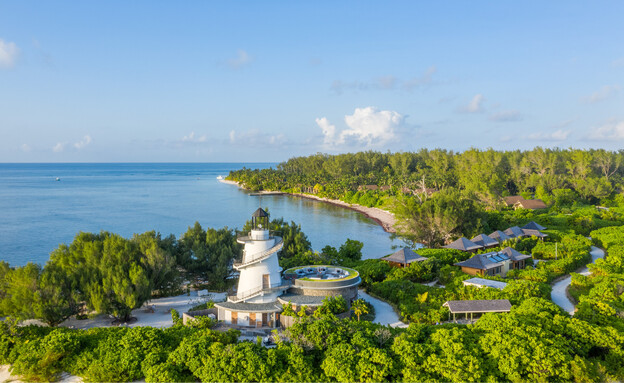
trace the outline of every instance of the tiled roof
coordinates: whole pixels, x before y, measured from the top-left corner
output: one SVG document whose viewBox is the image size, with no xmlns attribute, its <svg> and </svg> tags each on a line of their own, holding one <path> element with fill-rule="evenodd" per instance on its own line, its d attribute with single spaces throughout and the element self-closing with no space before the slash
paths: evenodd
<svg viewBox="0 0 624 383">
<path fill-rule="evenodd" d="M 269 216 L 268 213 L 261 208 L 258 208 L 252 215 L 252 217 L 267 217 Z"/>
<path fill-rule="evenodd" d="M 427 258 L 420 255 L 416 253 L 409 248 L 405 247 L 390 255 L 382 258 L 381 259 L 386 261 L 404 264 L 408 264 L 414 262 L 418 262 L 426 260 Z"/>
<path fill-rule="evenodd" d="M 531 256 L 524 254 L 521 253 L 514 249 L 510 247 L 506 247 L 506 248 L 501 250 L 501 253 L 503 253 L 507 255 L 510 259 L 514 261 L 518 261 L 526 259 L 531 258 Z"/>
<path fill-rule="evenodd" d="M 503 198 L 505 202 L 508 206 L 512 206 L 517 202 L 525 199 L 521 196 L 508 196 Z"/>
<path fill-rule="evenodd" d="M 499 243 L 512 238 L 503 232 L 499 230 L 497 230 L 489 235 L 489 237 L 498 241 Z"/>
<path fill-rule="evenodd" d="M 485 234 L 479 234 L 479 235 L 471 239 L 472 242 L 476 244 L 480 245 L 484 247 L 494 246 L 498 245 L 498 241 L 495 240 Z"/>
<path fill-rule="evenodd" d="M 521 227 L 522 229 L 541 230 L 546 230 L 547 228 L 533 221 L 532 221 Z"/>
<path fill-rule="evenodd" d="M 475 250 L 483 248 L 483 246 L 476 244 L 469 240 L 463 237 L 462 237 L 448 245 L 442 247 L 446 248 L 455 249 L 464 251 L 468 251 Z"/>
<path fill-rule="evenodd" d="M 518 201 L 513 205 L 515 206 L 519 206 L 526 209 L 543 209 L 547 208 L 547 206 L 542 200 L 538 199 L 535 199 L 531 200 L 522 200 Z"/>
<path fill-rule="evenodd" d="M 451 313 L 473 313 L 480 312 L 478 313 L 493 312 L 509 312 L 511 309 L 511 303 L 506 298 L 501 300 L 472 300 L 452 301 L 448 301 L 443 304 L 444 307 L 448 307 Z"/>
<path fill-rule="evenodd" d="M 542 233 L 538 230 L 528 229 L 522 229 L 526 236 L 535 236 L 539 238 L 544 238 L 548 236 L 547 234 Z"/>
<path fill-rule="evenodd" d="M 519 227 L 518 226 L 514 226 L 505 230 L 504 233 L 513 238 L 520 238 L 525 236 L 525 234 L 523 230 Z"/>
<path fill-rule="evenodd" d="M 495 254 L 495 252 L 491 253 L 477 254 L 469 259 L 455 264 L 457 266 L 470 268 L 482 270 L 486 270 L 498 267 L 503 266 L 502 261 L 497 261 L 487 256 L 490 255 Z"/>
</svg>

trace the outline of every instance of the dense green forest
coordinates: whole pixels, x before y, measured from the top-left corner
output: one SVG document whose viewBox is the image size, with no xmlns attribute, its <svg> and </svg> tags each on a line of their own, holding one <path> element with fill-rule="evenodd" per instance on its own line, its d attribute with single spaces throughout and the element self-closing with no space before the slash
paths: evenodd
<svg viewBox="0 0 624 383">
<path fill-rule="evenodd" d="M 574 229 L 578 234 L 588 234 L 592 229 L 617 224 L 624 213 L 624 151 L 543 149 L 538 147 L 532 150 L 507 152 L 473 149 L 460 153 L 444 150 L 423 150 L 413 153 L 392 153 L 366 152 L 336 155 L 318 154 L 306 157 L 296 157 L 280 164 L 274 169 L 243 169 L 231 172 L 227 178 L 240 182 L 243 186 L 252 190 L 279 190 L 292 193 L 306 193 L 367 206 L 377 206 L 394 212 L 399 221 L 395 227 L 400 235 L 430 247 L 442 245 L 462 236 L 468 237 L 507 228 L 510 222 L 535 215 L 549 214 L 539 219 Z M 503 201 L 503 196 L 520 195 L 527 199 L 536 198 L 541 199 L 550 207 L 545 211 L 526 211 L 510 212 Z M 611 209 L 596 212 L 596 203 Z M 581 206 L 591 206 L 591 212 L 582 211 Z"/>
<path fill-rule="evenodd" d="M 391 328 L 364 321 L 337 319 L 327 312 L 321 319 L 303 318 L 285 332 L 274 348 L 266 348 L 258 342 L 237 341 L 238 331 L 219 332 L 208 329 L 179 326 L 163 329 L 144 327 L 79 330 L 63 328 L 15 327 L 5 322 L 0 324 L 0 363 L 13 365 L 13 371 L 29 380 L 52 380 L 63 370 L 91 381 L 133 381 L 145 378 L 147 382 L 171 382 L 175 381 L 262 382 L 283 381 L 296 382 L 333 381 L 343 382 L 420 381 L 556 381 L 597 382 L 621 380 L 624 376 L 624 336 L 613 327 L 571 317 L 548 300 L 534 297 L 514 306 L 511 313 L 485 315 L 473 326 L 451 324 L 437 325 L 412 324 L 406 329 Z"/>
</svg>

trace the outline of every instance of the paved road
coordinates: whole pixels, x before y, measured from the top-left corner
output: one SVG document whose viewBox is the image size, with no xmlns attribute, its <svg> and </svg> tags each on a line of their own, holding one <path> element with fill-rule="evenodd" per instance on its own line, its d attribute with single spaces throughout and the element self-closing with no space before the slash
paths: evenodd
<svg viewBox="0 0 624 383">
<path fill-rule="evenodd" d="M 567 287 L 571 284 L 571 276 L 567 276 L 567 277 L 553 284 L 552 289 L 551 296 L 551 300 L 556 304 L 562 308 L 571 315 L 575 314 L 574 313 L 575 307 L 572 302 L 568 299 L 566 295 L 566 291 Z M 592 256 L 592 264 L 599 258 L 603 258 L 605 254 L 603 250 L 596 247 L 592 246 L 590 253 Z M 589 275 L 589 271 L 587 267 L 585 267 L 578 273 L 584 275 Z"/>
<path fill-rule="evenodd" d="M 363 290 L 359 290 L 358 293 L 359 297 L 370 303 L 375 309 L 376 315 L 374 323 L 378 323 L 384 325 L 389 325 L 392 327 L 408 327 L 408 325 L 401 321 L 400 321 L 399 317 L 393 309 L 389 304 L 383 301 L 366 294 Z"/>
</svg>

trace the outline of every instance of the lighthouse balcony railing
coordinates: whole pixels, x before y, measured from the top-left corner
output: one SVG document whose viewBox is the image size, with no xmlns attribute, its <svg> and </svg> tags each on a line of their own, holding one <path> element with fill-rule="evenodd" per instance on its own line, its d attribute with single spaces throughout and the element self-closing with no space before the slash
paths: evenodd
<svg viewBox="0 0 624 383">
<path fill-rule="evenodd" d="M 261 261 L 267 258 L 276 252 L 283 248 L 283 239 L 280 237 L 275 237 L 275 242 L 274 246 L 264 251 L 248 256 L 246 252 L 244 252 L 242 262 L 237 262 L 233 264 L 233 268 L 238 269 L 243 268 L 250 265 Z"/>
<path fill-rule="evenodd" d="M 261 286 L 257 288 L 248 290 L 243 292 L 239 294 L 233 295 L 228 296 L 228 300 L 235 303 L 249 299 L 262 294 L 269 293 L 286 290 L 292 286 L 293 282 L 288 280 L 284 280 L 278 285 L 267 287 Z"/>
</svg>

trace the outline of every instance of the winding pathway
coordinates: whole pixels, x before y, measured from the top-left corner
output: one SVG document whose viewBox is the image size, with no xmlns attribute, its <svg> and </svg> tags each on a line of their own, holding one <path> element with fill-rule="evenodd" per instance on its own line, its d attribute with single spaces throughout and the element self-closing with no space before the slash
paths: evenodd
<svg viewBox="0 0 624 383">
<path fill-rule="evenodd" d="M 566 294 L 566 289 L 571 283 L 571 277 L 569 274 L 567 277 L 557 282 L 552 285 L 551 300 L 571 315 L 574 315 L 575 307 L 573 303 L 569 300 Z M 592 257 L 592 264 L 599 258 L 603 258 L 605 254 L 603 250 L 599 248 L 592 246 L 590 253 Z M 586 265 L 578 274 L 585 275 L 589 275 L 590 273 Z"/>
<path fill-rule="evenodd" d="M 378 323 L 384 325 L 388 325 L 391 327 L 408 327 L 408 325 L 401 321 L 399 317 L 394 310 L 391 305 L 383 301 L 373 297 L 369 295 L 362 290 L 358 290 L 359 297 L 363 299 L 372 305 L 375 309 L 376 316 L 375 317 L 374 323 Z"/>
</svg>

